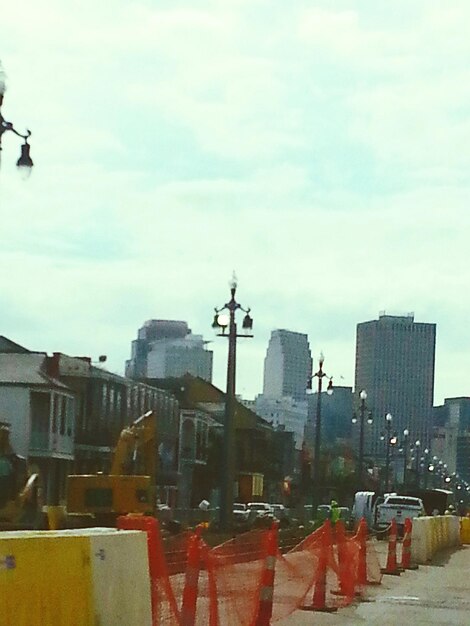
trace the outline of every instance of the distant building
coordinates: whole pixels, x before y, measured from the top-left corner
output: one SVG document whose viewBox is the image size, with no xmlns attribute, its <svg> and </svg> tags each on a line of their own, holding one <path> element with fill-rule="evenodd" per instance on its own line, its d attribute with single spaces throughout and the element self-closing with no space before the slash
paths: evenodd
<svg viewBox="0 0 470 626">
<path fill-rule="evenodd" d="M 290 397 L 297 401 L 305 400 L 308 381 L 312 373 L 312 358 L 307 335 L 283 329 L 278 329 L 272 331 L 264 363 L 264 373 L 263 396 L 274 398 Z"/>
<path fill-rule="evenodd" d="M 470 397 L 458 397 L 454 398 L 446 398 L 443 405 L 433 408 L 434 425 L 431 447 L 432 455 L 438 456 L 447 466 L 449 473 L 455 472 L 466 481 L 470 481 Z"/>
<path fill-rule="evenodd" d="M 287 396 L 274 398 L 261 394 L 256 397 L 253 410 L 261 417 L 270 422 L 274 429 L 280 429 L 286 432 L 290 432 L 294 434 L 294 440 L 296 449 L 301 450 L 304 435 L 304 431 L 307 419 L 307 404 L 306 400 L 300 401 Z"/>
<path fill-rule="evenodd" d="M 322 445 L 333 445 L 339 443 L 349 443 L 353 434 L 352 430 L 353 398 L 352 388 L 345 386 L 334 386 L 332 395 L 322 392 L 321 401 L 321 439 Z M 318 395 L 315 393 L 308 396 L 308 416 L 306 432 L 306 438 L 312 450 L 315 434 L 315 427 L 317 411 L 317 401 Z"/>
<path fill-rule="evenodd" d="M 373 412 L 374 422 L 372 429 L 365 435 L 366 452 L 379 456 L 385 455 L 384 444 L 379 440 L 385 426 L 385 415 L 390 412 L 393 417 L 392 430 L 400 436 L 405 428 L 409 429 L 411 438 L 425 443 L 429 443 L 434 389 L 434 377 L 436 330 L 436 324 L 414 322 L 414 315 L 394 316 L 381 313 L 379 319 L 358 324 L 357 329 L 355 382 L 355 391 L 358 395 L 363 388 L 368 394 L 367 404 Z"/>
<path fill-rule="evenodd" d="M 206 349 L 207 341 L 200 335 L 193 335 L 186 322 L 182 321 L 152 319 L 144 323 L 143 327 L 139 329 L 137 339 L 132 341 L 131 358 L 126 363 L 126 376 L 135 379 L 142 379 L 147 378 L 160 379 L 180 377 L 187 373 L 201 378 L 209 382 L 212 380 L 213 352 Z"/>
</svg>

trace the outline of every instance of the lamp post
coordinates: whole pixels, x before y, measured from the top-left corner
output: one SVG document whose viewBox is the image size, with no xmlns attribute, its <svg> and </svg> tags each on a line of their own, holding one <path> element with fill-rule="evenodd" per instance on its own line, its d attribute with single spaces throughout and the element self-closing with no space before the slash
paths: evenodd
<svg viewBox="0 0 470 626">
<path fill-rule="evenodd" d="M 360 490 L 362 486 L 363 467 L 364 457 L 364 437 L 365 415 L 367 409 L 366 405 L 367 393 L 364 389 L 359 393 L 360 400 L 360 404 L 359 408 L 360 420 L 359 445 L 358 456 L 357 479 L 358 490 Z M 372 414 L 369 410 L 367 422 L 370 426 L 373 423 Z M 357 418 L 356 414 L 353 414 L 352 423 L 357 424 Z"/>
<path fill-rule="evenodd" d="M 386 438 L 386 464 L 385 471 L 384 492 L 388 491 L 389 485 L 390 458 L 391 433 L 392 422 L 393 418 L 391 414 L 387 413 L 385 418 Z"/>
<path fill-rule="evenodd" d="M 320 353 L 319 362 L 319 370 L 311 376 L 308 381 L 308 388 L 311 389 L 311 384 L 314 377 L 318 378 L 315 424 L 314 452 L 313 469 L 313 484 L 312 503 L 313 507 L 312 514 L 315 515 L 319 500 L 318 494 L 320 485 L 320 461 L 321 439 L 321 402 L 322 384 L 323 378 L 327 377 L 329 380 L 327 388 L 327 392 L 330 396 L 333 392 L 333 388 L 332 377 L 327 376 L 323 370 L 324 356 Z"/>
<path fill-rule="evenodd" d="M 245 309 L 235 299 L 237 284 L 235 273 L 230 283 L 231 298 L 223 307 L 216 308 L 212 327 L 219 331 L 216 335 L 228 338 L 227 382 L 225 404 L 223 451 L 223 465 L 221 479 L 220 508 L 220 529 L 228 530 L 232 527 L 235 474 L 235 397 L 236 369 L 236 340 L 240 337 L 254 337 L 250 332 L 253 326 L 253 321 L 249 314 L 251 308 Z M 239 310 L 243 311 L 245 315 L 243 320 L 242 327 L 246 332 L 242 336 L 238 334 L 235 314 Z"/>
<path fill-rule="evenodd" d="M 1 109 L 6 88 L 5 81 L 5 76 L 0 64 L 0 152 L 1 148 L 2 135 L 8 131 L 14 132 L 13 133 L 24 140 L 24 142 L 21 147 L 21 154 L 17 162 L 17 166 L 20 168 L 24 168 L 29 169 L 33 166 L 33 162 L 30 156 L 30 146 L 27 139 L 31 136 L 31 131 L 27 130 L 25 136 L 16 130 L 11 122 L 6 121 L 1 112 Z"/>
<path fill-rule="evenodd" d="M 404 428 L 403 433 L 403 447 L 404 459 L 403 482 L 403 486 L 406 490 L 407 482 L 407 470 L 408 460 L 409 434 L 409 430 Z"/>
<path fill-rule="evenodd" d="M 425 448 L 424 451 L 424 462 L 423 466 L 424 472 L 424 479 L 423 488 L 427 490 L 428 483 L 428 479 L 429 459 L 430 452 L 429 448 Z"/>
<path fill-rule="evenodd" d="M 415 443 L 415 448 L 414 452 L 415 456 L 415 462 L 416 482 L 416 486 L 419 490 L 420 484 L 420 448 L 421 444 L 420 440 L 416 440 Z"/>
</svg>

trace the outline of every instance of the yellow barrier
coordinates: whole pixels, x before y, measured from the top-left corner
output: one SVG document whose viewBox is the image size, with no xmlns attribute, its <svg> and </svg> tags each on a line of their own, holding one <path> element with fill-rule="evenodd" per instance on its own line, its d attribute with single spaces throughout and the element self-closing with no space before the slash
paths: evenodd
<svg viewBox="0 0 470 626">
<path fill-rule="evenodd" d="M 0 626 L 115 626 L 122 623 L 128 626 L 140 626 L 151 623 L 150 587 L 146 538 L 144 533 L 133 531 L 118 531 L 110 529 L 83 529 L 71 531 L 24 531 L 0 533 Z"/>
<path fill-rule="evenodd" d="M 460 538 L 462 543 L 465 544 L 470 544 L 470 518 L 466 517 L 460 519 Z"/>
</svg>

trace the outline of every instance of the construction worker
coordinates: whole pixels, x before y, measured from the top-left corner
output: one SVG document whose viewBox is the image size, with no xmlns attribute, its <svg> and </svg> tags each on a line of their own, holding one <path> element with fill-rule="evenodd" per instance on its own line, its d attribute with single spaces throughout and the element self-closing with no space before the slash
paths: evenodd
<svg viewBox="0 0 470 626">
<path fill-rule="evenodd" d="M 333 500 L 332 499 L 330 504 L 331 508 L 331 511 L 330 515 L 331 523 L 334 525 L 340 518 L 340 512 L 339 507 L 337 501 Z"/>
</svg>

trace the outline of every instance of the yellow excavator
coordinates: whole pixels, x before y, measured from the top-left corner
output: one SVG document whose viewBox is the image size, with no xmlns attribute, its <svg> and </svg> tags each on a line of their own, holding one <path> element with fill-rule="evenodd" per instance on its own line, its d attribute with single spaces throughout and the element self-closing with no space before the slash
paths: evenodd
<svg viewBox="0 0 470 626">
<path fill-rule="evenodd" d="M 29 473 L 26 459 L 16 454 L 13 450 L 10 443 L 10 424 L 0 421 L 0 530 L 37 527 L 41 516 L 41 511 L 39 489 L 39 475 L 35 473 Z"/>
<path fill-rule="evenodd" d="M 67 526 L 74 517 L 87 516 L 97 525 L 114 526 L 118 516 L 132 513 L 154 515 L 156 507 L 156 494 L 155 483 L 157 458 L 156 445 L 156 417 L 154 411 L 149 411 L 122 430 L 115 450 L 109 474 L 69 475 L 67 482 Z"/>
</svg>

